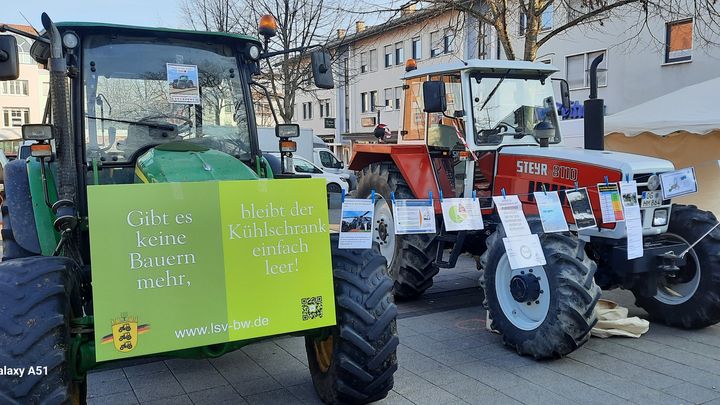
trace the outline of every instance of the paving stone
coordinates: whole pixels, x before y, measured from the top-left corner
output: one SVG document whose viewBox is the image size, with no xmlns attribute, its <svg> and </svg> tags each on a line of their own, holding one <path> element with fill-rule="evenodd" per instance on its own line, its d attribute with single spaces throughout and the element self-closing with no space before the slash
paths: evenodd
<svg viewBox="0 0 720 405">
<path fill-rule="evenodd" d="M 233 387 L 241 396 L 245 397 L 256 394 L 279 389 L 283 387 L 272 377 L 268 376 L 250 380 L 230 381 Z"/>
<path fill-rule="evenodd" d="M 248 403 L 229 385 L 224 385 L 205 390 L 194 392 L 187 394 L 195 405 L 209 405 L 232 404 L 243 404 Z"/>
<path fill-rule="evenodd" d="M 379 401 L 378 400 L 378 404 L 385 405 L 413 405 L 413 402 L 398 393 L 393 390 L 389 392 L 387 397 Z"/>
<path fill-rule="evenodd" d="M 193 401 L 186 395 L 181 395 L 179 396 L 164 398 L 146 402 L 142 402 L 141 405 L 193 405 Z"/>
<path fill-rule="evenodd" d="M 323 403 L 318 397 L 313 384 L 311 382 L 292 386 L 286 388 L 293 396 L 305 404 L 318 405 L 323 405 Z"/>
<path fill-rule="evenodd" d="M 468 383 L 477 382 L 474 379 L 448 366 L 442 366 L 441 368 L 435 369 L 419 374 L 420 377 L 439 387 L 443 387 L 455 383 Z"/>
<path fill-rule="evenodd" d="M 428 385 L 421 389 L 415 390 L 401 394 L 406 398 L 416 405 L 430 405 L 453 404 L 464 403 L 461 399 L 447 391 L 438 387 L 432 385 Z"/>
<path fill-rule="evenodd" d="M 394 375 L 394 387 L 393 389 L 404 396 L 411 392 L 424 389 L 432 383 L 400 366 Z"/>
<path fill-rule="evenodd" d="M 296 371 L 284 373 L 273 374 L 273 378 L 277 381 L 284 387 L 288 387 L 301 384 L 308 383 L 312 383 L 311 376 L 309 370 L 304 370 L 300 372 Z"/>
<path fill-rule="evenodd" d="M 577 402 L 561 396 L 537 385 L 527 382 L 526 382 L 513 386 L 500 389 L 501 392 L 510 397 L 527 405 L 544 405 L 548 404 L 559 405 L 575 405 Z"/>
<path fill-rule="evenodd" d="M 132 391 L 127 391 L 108 395 L 104 396 L 90 397 L 87 400 L 88 405 L 132 405 L 139 404 L 138 399 Z"/>
<path fill-rule="evenodd" d="M 720 392 L 717 390 L 709 389 L 690 383 L 685 382 L 674 386 L 663 389 L 664 392 L 671 395 L 696 404 L 703 403 L 719 398 L 720 398 Z"/>
<path fill-rule="evenodd" d="M 203 390 L 228 384 L 228 382 L 215 368 L 208 360 L 204 359 L 197 360 L 193 359 L 176 359 L 165 361 L 168 366 L 187 393 L 197 391 Z"/>
<path fill-rule="evenodd" d="M 465 350 L 455 350 L 457 351 L 448 352 L 437 354 L 432 356 L 433 359 L 444 365 L 449 366 L 453 366 L 471 362 L 478 360 L 477 358 L 470 354 Z"/>
<path fill-rule="evenodd" d="M 263 377 L 269 377 L 269 374 L 259 365 L 242 351 L 235 351 L 218 358 L 210 360 L 211 364 L 231 383 L 247 380 L 256 379 Z"/>
<path fill-rule="evenodd" d="M 259 405 L 286 405 L 296 403 L 297 399 L 291 392 L 286 389 L 278 389 L 280 390 L 269 391 L 252 395 L 246 397 L 247 402 L 252 405 L 256 404 Z"/>
<path fill-rule="evenodd" d="M 96 379 L 92 381 L 88 380 L 88 398 L 99 397 L 122 392 L 132 391 L 129 381 L 125 378 L 123 373 L 123 377 L 119 379 L 114 379 L 106 381 L 100 381 Z"/>
<path fill-rule="evenodd" d="M 87 376 L 87 380 L 88 384 L 101 383 L 108 381 L 111 381 L 119 379 L 125 379 L 127 378 L 122 368 L 116 368 L 114 369 L 99 369 L 88 372 Z"/>
<path fill-rule="evenodd" d="M 146 402 L 158 399 L 177 396 L 185 394 L 183 389 L 172 373 L 169 370 L 150 374 L 136 375 L 128 378 L 135 394 L 140 402 Z"/>
<path fill-rule="evenodd" d="M 454 369 L 487 385 L 496 389 L 516 385 L 522 382 L 522 379 L 516 375 L 509 372 L 482 362 L 483 361 L 475 361 L 477 362 L 466 363 L 453 367 Z"/>
<path fill-rule="evenodd" d="M 167 371 L 169 370 L 166 365 L 162 360 L 154 362 L 143 364 L 126 367 L 122 368 L 125 374 L 128 378 Z"/>
</svg>

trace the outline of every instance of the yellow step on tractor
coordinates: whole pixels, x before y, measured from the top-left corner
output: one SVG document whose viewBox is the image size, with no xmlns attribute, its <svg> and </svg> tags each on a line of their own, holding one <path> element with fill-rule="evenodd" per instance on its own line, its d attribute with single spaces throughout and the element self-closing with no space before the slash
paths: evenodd
<svg viewBox="0 0 720 405">
<path fill-rule="evenodd" d="M 260 151 L 250 86 L 264 87 L 255 81 L 262 59 L 286 53 L 268 51 L 267 41 L 277 32 L 274 18 L 263 17 L 259 30 L 265 41 L 247 35 L 88 23 L 55 23 L 43 13 L 43 32 L 34 36 L 3 25 L 0 29 L 35 40 L 30 55 L 50 70 L 50 93 L 43 123 L 23 126 L 23 138 L 32 142 L 31 157 L 6 164 L 4 175 L 7 197 L 2 206 L 3 257 L 0 266 L 0 356 L 4 366 L 28 372 L 0 378 L 0 403 L 82 403 L 86 399 L 86 372 L 122 359 L 153 356 L 189 358 L 214 358 L 264 338 L 287 334 L 305 337 L 309 368 L 319 398 L 328 403 L 365 403 L 384 398 L 393 386 L 398 340 L 391 280 L 379 249 L 339 250 L 337 237 L 329 233 L 325 182 L 289 173 L 274 173 Z M 0 80 L 16 80 L 19 74 L 18 51 L 15 36 L 0 35 Z M 286 52 L 306 52 L 316 87 L 333 87 L 329 53 L 322 50 L 295 49 Z M 297 125 L 278 125 L 276 129 L 284 159 L 291 159 L 292 139 L 300 134 Z"/>
</svg>

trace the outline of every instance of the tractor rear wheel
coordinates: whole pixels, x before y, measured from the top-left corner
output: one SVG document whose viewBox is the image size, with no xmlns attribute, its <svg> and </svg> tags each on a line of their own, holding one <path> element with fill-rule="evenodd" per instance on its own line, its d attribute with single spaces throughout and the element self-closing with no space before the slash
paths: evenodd
<svg viewBox="0 0 720 405">
<path fill-rule="evenodd" d="M 519 354 L 532 356 L 537 359 L 558 358 L 570 353 L 588 341 L 591 329 L 597 321 L 595 306 L 601 294 L 601 289 L 593 282 L 597 264 L 586 256 L 581 242 L 570 233 L 543 233 L 539 220 L 530 218 L 529 222 L 534 233 L 538 233 L 547 264 L 526 269 L 511 269 L 503 241 L 505 233 L 501 225 L 487 240 L 487 251 L 480 257 L 481 275 L 480 282 L 485 294 L 485 305 L 492 320 L 492 328 L 502 334 L 503 342 L 516 350 Z"/>
<path fill-rule="evenodd" d="M 336 314 L 337 323 L 322 336 L 306 336 L 306 348 L 309 366 L 316 392 L 325 403 L 361 404 L 383 399 L 393 387 L 393 376 L 397 368 L 396 349 L 399 343 L 396 324 L 397 308 L 393 302 L 392 291 L 393 282 L 388 275 L 385 259 L 379 252 L 377 245 L 371 250 L 339 250 L 337 246 L 338 238 L 332 234 L 333 268 L 335 284 Z"/>
<path fill-rule="evenodd" d="M 433 285 L 433 278 L 440 269 L 433 264 L 438 246 L 438 242 L 435 234 L 425 234 L 395 235 L 390 193 L 394 192 L 396 199 L 410 199 L 415 198 L 407 183 L 395 165 L 390 162 L 378 162 L 364 168 L 359 179 L 356 194 L 357 198 L 369 198 L 375 189 L 374 240 L 379 243 L 381 253 L 387 259 L 390 275 L 394 281 L 394 295 L 400 299 L 409 299 L 417 297 Z"/>
<path fill-rule="evenodd" d="M 659 276 L 657 292 L 653 297 L 644 297 L 635 291 L 637 305 L 646 310 L 652 319 L 671 326 L 689 329 L 706 327 L 720 322 L 720 228 L 716 228 L 706 236 L 685 255 L 686 263 L 677 274 Z M 689 247 L 719 222 L 711 212 L 699 210 L 696 206 L 676 205 L 672 209 L 668 231 L 664 236 L 683 242 Z"/>
<path fill-rule="evenodd" d="M 6 376 L 0 379 L 0 403 L 84 403 L 84 384 L 72 380 L 70 365 L 70 355 L 71 342 L 70 319 L 81 311 L 79 304 L 80 299 L 77 280 L 78 269 L 72 261 L 66 258 L 37 256 L 0 262 L 0 357 L 7 368 L 21 368 L 25 370 L 25 376 Z M 27 373 L 31 366 L 42 368 L 38 374 Z"/>
</svg>

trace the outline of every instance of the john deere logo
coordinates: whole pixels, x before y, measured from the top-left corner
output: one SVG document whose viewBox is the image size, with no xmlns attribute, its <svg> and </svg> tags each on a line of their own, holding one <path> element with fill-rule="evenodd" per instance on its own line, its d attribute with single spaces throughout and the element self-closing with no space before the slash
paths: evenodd
<svg viewBox="0 0 720 405">
<path fill-rule="evenodd" d="M 112 320 L 112 333 L 103 337 L 102 342 L 104 344 L 112 342 L 116 350 L 124 353 L 129 352 L 136 348 L 138 343 L 138 336 L 149 331 L 149 325 L 147 324 L 140 325 L 138 322 L 138 318 L 134 316 L 130 317 L 124 314 L 117 318 Z"/>
</svg>

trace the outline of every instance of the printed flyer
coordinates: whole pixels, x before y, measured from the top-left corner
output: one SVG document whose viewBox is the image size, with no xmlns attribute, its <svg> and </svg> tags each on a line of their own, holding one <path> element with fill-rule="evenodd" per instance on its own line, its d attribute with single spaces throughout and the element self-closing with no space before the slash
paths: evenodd
<svg viewBox="0 0 720 405">
<path fill-rule="evenodd" d="M 532 235 L 517 236 L 510 238 L 502 238 L 506 251 L 511 269 L 519 269 L 545 265 L 546 261 L 539 238 L 537 234 L 530 234 Z"/>
<path fill-rule="evenodd" d="M 373 235 L 373 222 L 374 208 L 373 201 L 369 199 L 354 199 L 346 198 L 342 205 L 341 214 L 341 226 L 338 247 L 342 249 L 368 249 L 372 247 Z"/>
<path fill-rule="evenodd" d="M 587 192 L 587 188 L 581 188 L 579 189 L 566 191 L 566 196 L 570 205 L 577 228 L 579 230 L 590 228 L 597 226 L 590 200 Z"/>
<path fill-rule="evenodd" d="M 510 195 L 506 196 L 493 196 L 493 200 L 495 204 L 505 231 L 506 236 L 510 237 L 519 236 L 530 235 L 531 233 L 528 223 L 523 211 L 521 203 L 517 195 Z"/>
<path fill-rule="evenodd" d="M 408 200 L 395 200 L 393 204 L 393 211 L 396 234 L 408 234 L 431 233 L 436 233 L 435 214 L 432 200 Z"/>
<path fill-rule="evenodd" d="M 199 89 L 199 80 L 198 67 L 195 65 L 191 65 L 167 63 L 166 65 L 168 86 L 169 86 L 169 102 L 180 104 L 201 104 Z"/>
<path fill-rule="evenodd" d="M 444 222 L 446 231 L 479 230 L 485 229 L 479 203 L 479 200 L 471 198 L 446 198 L 441 201 Z"/>
<path fill-rule="evenodd" d="M 692 167 L 687 168 L 671 172 L 661 173 L 659 176 L 663 195 L 663 199 L 669 199 L 697 192 L 698 190 L 694 168 Z"/>
<path fill-rule="evenodd" d="M 557 191 L 551 191 L 549 192 L 535 192 L 534 195 L 543 228 L 546 233 L 559 232 L 567 232 L 569 229 L 564 213 L 560 199 Z"/>
<path fill-rule="evenodd" d="M 624 220 L 622 202 L 621 204 L 619 189 L 617 183 L 602 183 L 597 185 L 599 196 L 603 223 L 615 223 Z"/>
<path fill-rule="evenodd" d="M 98 361 L 126 358 L 335 325 L 334 295 L 325 179 L 288 179 L 276 180 L 166 183 L 88 186 L 88 195 L 91 257 L 92 261 L 96 355 Z"/>
<path fill-rule="evenodd" d="M 641 257 L 644 255 L 643 238 L 642 219 L 640 207 L 638 202 L 637 185 L 636 181 L 620 182 L 621 198 L 626 218 L 625 222 L 627 237 L 627 244 L 628 260 Z"/>
</svg>

